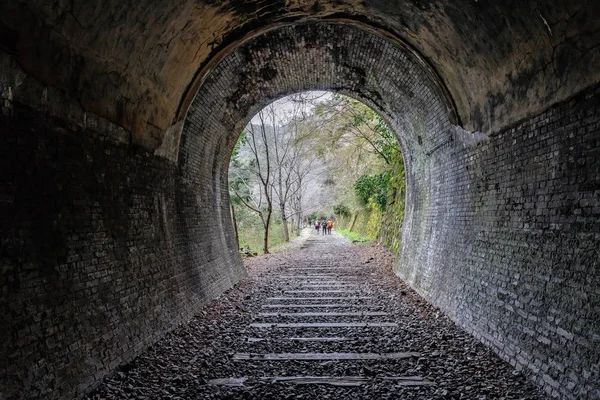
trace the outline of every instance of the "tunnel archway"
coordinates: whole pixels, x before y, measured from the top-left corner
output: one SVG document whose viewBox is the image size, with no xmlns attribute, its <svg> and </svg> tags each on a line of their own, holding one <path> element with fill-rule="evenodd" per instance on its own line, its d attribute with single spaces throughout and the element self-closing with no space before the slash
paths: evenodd
<svg viewBox="0 0 600 400">
<path fill-rule="evenodd" d="M 286 24 L 252 36 L 220 59 L 204 76 L 186 116 L 181 135 L 179 153 L 177 157 L 179 167 L 186 179 L 213 180 L 213 186 L 203 188 L 217 194 L 215 207 L 220 210 L 221 229 L 229 231 L 228 193 L 222 189 L 227 187 L 227 164 L 238 134 L 255 113 L 269 103 L 290 93 L 311 90 L 333 90 L 360 100 L 381 114 L 395 132 L 405 158 L 407 177 L 407 198 L 405 254 L 418 250 L 419 245 L 412 243 L 413 233 L 425 229 L 423 219 L 416 216 L 425 212 L 418 201 L 429 198 L 430 192 L 423 187 L 430 187 L 431 173 L 430 163 L 436 162 L 436 154 L 455 142 L 462 143 L 473 139 L 473 135 L 452 124 L 456 119 L 453 105 L 442 83 L 432 70 L 415 52 L 402 43 L 365 26 L 341 21 L 324 21 L 305 24 Z M 201 171 L 208 171 L 206 162 L 212 164 L 212 177 L 202 175 Z M 226 245 L 232 248 L 231 237 L 224 233 L 221 237 L 230 239 Z"/>
<path fill-rule="evenodd" d="M 296 2 L 264 8 L 257 2 L 227 2 L 216 4 L 138 4 L 135 13 L 122 1 L 93 9 L 85 5 L 50 9 L 40 2 L 9 2 L 0 5 L 1 141 L 4 186 L 0 186 L 3 303 L 7 323 L 0 336 L 3 346 L 0 359 L 15 361 L 0 366 L 0 388 L 26 397 L 57 398 L 84 393 L 117 366 L 128 361 L 245 275 L 234 244 L 227 202 L 227 163 L 235 138 L 252 113 L 269 102 L 293 91 L 329 88 L 361 100 L 385 117 L 398 134 L 407 163 L 408 194 L 403 247 L 395 270 L 429 300 L 517 368 L 523 369 L 551 395 L 567 398 L 598 397 L 597 330 L 600 279 L 598 221 L 598 118 L 600 105 L 597 3 L 572 2 L 567 6 L 555 2 L 507 4 L 461 1 L 385 3 Z"/>
<path fill-rule="evenodd" d="M 184 176 L 212 181 L 215 205 L 220 210 L 221 232 L 230 231 L 227 185 L 227 163 L 237 135 L 253 114 L 270 102 L 290 93 L 308 90 L 334 90 L 360 100 L 384 116 L 396 134 L 406 160 L 407 182 L 406 210 L 400 255 L 395 271 L 427 298 L 506 359 L 538 376 L 549 391 L 556 381 L 538 370 L 534 363 L 518 361 L 517 354 L 539 346 L 531 343 L 537 338 L 521 334 L 508 346 L 499 337 L 514 337 L 516 331 L 530 331 L 527 306 L 516 307 L 543 298 L 558 309 L 564 308 L 559 299 L 567 293 L 556 284 L 551 288 L 531 284 L 528 277 L 535 275 L 524 260 L 535 259 L 547 266 L 543 252 L 566 239 L 560 232 L 544 232 L 547 222 L 532 223 L 532 203 L 523 207 L 505 206 L 502 197 L 514 191 L 515 182 L 505 179 L 514 167 L 505 161 L 507 150 L 506 135 L 518 136 L 537 126 L 527 122 L 492 138 L 478 132 L 468 132 L 452 123 L 457 121 L 453 103 L 436 75 L 418 55 L 402 44 L 365 26 L 337 21 L 322 21 L 279 26 L 251 36 L 225 55 L 204 75 L 186 116 L 182 131 L 178 162 Z M 526 149 L 508 150 L 514 162 L 529 163 Z M 514 251 L 523 254 L 506 265 L 504 257 Z M 530 191 L 533 185 L 526 178 L 512 176 Z M 545 121 L 556 121 L 555 111 L 550 111 Z M 231 236 L 221 235 L 229 238 L 228 247 L 234 248 Z M 582 368 L 573 360 L 572 371 Z M 202 157 L 198 159 L 196 149 L 203 149 Z M 515 324 L 515 314 L 524 319 Z M 211 176 L 202 175 L 201 171 L 210 171 Z M 559 272 L 551 266 L 550 275 Z M 504 281 L 518 282 L 507 286 Z"/>
</svg>

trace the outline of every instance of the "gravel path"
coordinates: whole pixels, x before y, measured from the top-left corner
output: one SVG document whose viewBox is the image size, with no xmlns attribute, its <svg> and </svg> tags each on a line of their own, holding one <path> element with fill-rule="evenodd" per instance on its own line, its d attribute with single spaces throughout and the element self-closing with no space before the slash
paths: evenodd
<svg viewBox="0 0 600 400">
<path fill-rule="evenodd" d="M 543 399 L 543 395 L 522 376 L 454 324 L 435 308 L 429 305 L 391 273 L 392 255 L 376 245 L 351 246 L 339 235 L 310 235 L 300 250 L 245 259 L 251 277 L 214 301 L 197 317 L 176 329 L 138 358 L 106 379 L 104 383 L 88 399 L 409 399 Z"/>
<path fill-rule="evenodd" d="M 313 228 L 305 228 L 300 231 L 300 234 L 288 242 L 271 249 L 270 250 L 271 253 L 276 253 L 287 252 L 291 251 L 300 250 L 315 231 Z"/>
</svg>

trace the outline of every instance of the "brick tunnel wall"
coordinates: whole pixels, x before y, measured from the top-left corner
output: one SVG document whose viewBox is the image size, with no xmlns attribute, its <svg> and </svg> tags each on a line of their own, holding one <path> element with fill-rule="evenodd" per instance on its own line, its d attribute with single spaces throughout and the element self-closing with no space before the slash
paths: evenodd
<svg viewBox="0 0 600 400">
<path fill-rule="evenodd" d="M 533 379 L 552 396 L 581 399 L 598 397 L 599 288 L 600 211 L 599 100 L 598 89 L 587 92 L 510 128 L 489 135 L 467 132 L 449 123 L 440 92 L 411 58 L 379 38 L 341 25 L 282 27 L 248 42 L 224 58 L 206 79 L 188 113 L 188 129 L 184 129 L 183 138 L 193 143 L 196 139 L 189 127 L 214 134 L 241 130 L 248 117 L 275 97 L 291 92 L 317 88 L 332 88 L 360 99 L 380 112 L 396 132 L 407 162 L 407 207 L 397 273 L 445 313 Z M 323 38 L 337 38 L 333 47 Z M 312 65 L 313 71 L 306 71 L 305 65 Z M 183 147 L 182 156 L 191 153 Z M 193 170 L 202 168 L 186 163 Z M 336 49 L 344 49 L 342 58 Z"/>
<path fill-rule="evenodd" d="M 228 206 L 216 202 L 221 194 L 206 194 L 213 189 L 211 173 L 205 177 L 207 188 L 183 180 L 174 164 L 126 143 L 123 133 L 107 127 L 75 107 L 69 109 L 56 93 L 52 113 L 67 112 L 82 123 L 75 124 L 44 110 L 41 104 L 35 109 L 19 102 L 18 92 L 12 101 L 4 102 L 0 115 L 0 164 L 3 172 L 0 190 L 0 270 L 2 327 L 0 331 L 0 399 L 72 399 L 89 390 L 109 372 L 129 361 L 175 326 L 188 320 L 206 303 L 237 282 L 246 273 L 237 254 L 234 235 L 223 215 L 228 215 Z M 27 77 L 17 89 L 25 99 L 44 99 L 44 86 Z"/>
<path fill-rule="evenodd" d="M 487 140 L 466 147 L 455 145 L 433 154 L 431 188 L 411 204 L 424 212 L 412 212 L 413 221 L 406 221 L 401 256 L 395 271 L 435 305 L 514 366 L 521 369 L 552 396 L 573 399 L 600 399 L 600 150 L 600 89 L 595 89 L 556 106 L 518 125 L 493 135 Z M 411 225 L 423 226 L 419 233 L 409 229 Z"/>
<path fill-rule="evenodd" d="M 30 99 L 47 97 L 43 86 L 28 79 L 3 109 L 1 127 L 2 170 L 6 177 L 0 192 L 2 290 L 6 325 L 1 334 L 0 373 L 6 397 L 16 393 L 32 398 L 70 398 L 87 390 L 107 374 L 157 340 L 164 332 L 193 315 L 205 302 L 236 282 L 244 273 L 236 253 L 229 212 L 226 185 L 228 155 L 235 138 L 252 114 L 271 100 L 294 91 L 331 88 L 358 98 L 380 112 L 397 132 L 407 161 L 408 201 L 398 273 L 437 306 L 511 362 L 525 367 L 542 386 L 570 398 L 592 398 L 598 371 L 598 256 L 592 253 L 598 249 L 598 92 L 590 92 L 515 127 L 486 137 L 452 127 L 439 90 L 410 55 L 379 37 L 344 26 L 323 24 L 274 30 L 238 48 L 211 70 L 188 112 L 176 165 L 129 144 L 125 133 L 89 120 L 93 117 L 78 109 L 55 116 Z M 315 68 L 303 68 L 307 59 Z"/>
</svg>

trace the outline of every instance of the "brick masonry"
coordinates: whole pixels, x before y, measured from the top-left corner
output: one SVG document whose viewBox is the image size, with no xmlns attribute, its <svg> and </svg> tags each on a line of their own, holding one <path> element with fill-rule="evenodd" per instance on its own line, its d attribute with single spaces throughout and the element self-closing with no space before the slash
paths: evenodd
<svg viewBox="0 0 600 400">
<path fill-rule="evenodd" d="M 75 131 L 58 127 L 64 123 L 20 105 L 13 105 L 10 115 L 1 115 L 0 157 L 3 174 L 0 189 L 0 211 L 2 246 L 0 265 L 1 308 L 3 326 L 0 331 L 0 399 L 71 399 L 87 391 L 107 373 L 132 359 L 173 327 L 188 320 L 208 301 L 223 292 L 245 275 L 231 230 L 225 231 L 215 197 L 201 200 L 197 186 L 183 182 L 174 165 L 130 146 L 102 138 L 90 131 Z"/>
<path fill-rule="evenodd" d="M 211 133 L 226 137 L 228 132 L 239 132 L 254 113 L 274 99 L 292 92 L 313 89 L 333 89 L 358 98 L 379 111 L 398 134 L 407 165 L 407 205 L 401 254 L 395 271 L 428 299 L 452 316 L 454 320 L 528 375 L 553 397 L 581 399 L 598 397 L 598 344 L 600 337 L 598 250 L 600 246 L 600 177 L 598 91 L 589 91 L 514 127 L 489 135 L 467 132 L 449 123 L 449 108 L 434 74 L 422 68 L 422 60 L 400 44 L 393 44 L 373 32 L 341 24 L 292 25 L 255 37 L 226 56 L 206 78 L 190 109 L 182 138 L 182 164 L 198 171 L 187 147 Z M 226 163 L 233 140 L 229 140 L 223 158 Z"/>
<path fill-rule="evenodd" d="M 129 360 L 244 275 L 236 250 L 228 207 L 227 170 L 230 152 L 242 128 L 255 112 L 273 100 L 293 92 L 315 89 L 335 90 L 360 99 L 382 114 L 397 133 L 407 166 L 407 208 L 397 273 L 458 323 L 530 375 L 551 394 L 565 398 L 593 398 L 598 389 L 598 321 L 599 175 L 598 91 L 587 92 L 513 128 L 488 136 L 464 131 L 450 123 L 452 110 L 434 73 L 407 47 L 366 28 L 340 23 L 312 23 L 281 26 L 248 39 L 224 56 L 205 77 L 186 117 L 178 155 L 167 160 L 142 151 L 125 140 L 116 141 L 81 124 L 67 124 L 72 112 L 55 118 L 30 105 L 26 96 L 3 110 L 1 143 L 3 181 L 0 189 L 2 290 L 6 325 L 0 332 L 2 347 L 0 370 L 5 397 L 70 398 L 88 390 L 107 373 Z"/>
<path fill-rule="evenodd" d="M 402 251 L 396 272 L 462 326 L 492 348 L 515 367 L 522 369 L 551 396 L 572 399 L 600 399 L 600 146 L 600 89 L 592 89 L 537 116 L 471 146 L 454 145 L 433 155 L 431 187 L 417 202 L 422 202 L 423 213 L 412 213 L 413 225 L 421 226 L 419 235 L 409 229 L 411 221 L 406 221 Z"/>
</svg>

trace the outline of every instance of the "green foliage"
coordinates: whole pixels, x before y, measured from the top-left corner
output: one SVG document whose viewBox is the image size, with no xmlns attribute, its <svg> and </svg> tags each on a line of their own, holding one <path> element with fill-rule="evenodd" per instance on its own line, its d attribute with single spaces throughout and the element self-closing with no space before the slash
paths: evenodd
<svg viewBox="0 0 600 400">
<path fill-rule="evenodd" d="M 363 175 L 358 178 L 353 187 L 357 196 L 363 205 L 367 205 L 371 200 L 382 212 L 386 208 L 390 177 L 390 172 L 389 170 L 383 173 Z"/>
<path fill-rule="evenodd" d="M 346 229 L 338 229 L 335 231 L 341 234 L 345 237 L 352 243 L 363 243 L 371 241 L 374 238 L 370 237 L 362 236 L 356 232 L 350 231 Z"/>
<path fill-rule="evenodd" d="M 372 138 L 371 144 L 374 149 L 373 155 L 379 160 L 379 164 L 371 164 L 371 168 L 357 178 L 353 186 L 353 191 L 361 209 L 351 209 L 351 213 L 357 218 L 344 218 L 340 227 L 349 227 L 354 221 L 353 230 L 359 235 L 364 237 L 377 238 L 393 252 L 397 252 L 400 246 L 402 225 L 404 214 L 404 205 L 406 188 L 404 163 L 398 143 L 392 131 L 379 116 L 375 115 L 371 120 L 371 131 L 378 134 Z"/>
<path fill-rule="evenodd" d="M 374 144 L 390 163 L 402 158 L 397 140 L 390 128 L 379 116 L 375 116 L 375 123 L 373 129 L 380 135 L 374 140 Z"/>
<path fill-rule="evenodd" d="M 346 206 L 342 204 L 336 204 L 338 205 L 334 205 L 333 208 L 334 214 L 336 214 L 338 216 L 347 217 L 351 215 L 350 209 Z"/>
<path fill-rule="evenodd" d="M 229 190 L 232 204 L 239 205 L 242 203 L 241 199 L 248 200 L 251 196 L 251 190 L 245 182 L 247 178 L 246 174 L 237 173 L 235 174 L 229 173 Z M 246 131 L 243 131 L 239 137 L 233 150 L 230 162 L 230 171 L 235 168 L 239 170 L 245 163 L 245 161 L 240 159 L 239 155 L 240 149 L 247 141 Z"/>
<path fill-rule="evenodd" d="M 242 205 L 242 200 L 248 201 L 252 195 L 250 187 L 246 184 L 243 176 L 230 174 L 229 179 L 229 191 L 232 204 L 237 205 Z"/>
<path fill-rule="evenodd" d="M 240 247 L 247 247 L 253 252 L 263 254 L 263 227 L 261 222 L 257 215 L 249 210 L 244 205 L 236 205 L 234 204 Z M 283 226 L 280 220 L 275 215 L 270 224 L 269 237 L 269 248 L 275 247 L 284 243 Z M 233 195 L 232 200 L 233 203 Z"/>
<path fill-rule="evenodd" d="M 234 147 L 231 157 L 231 162 L 234 163 L 239 160 L 238 158 L 240 149 L 243 145 L 247 143 L 247 135 L 245 129 L 240 135 Z"/>
</svg>

